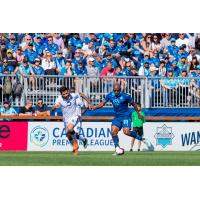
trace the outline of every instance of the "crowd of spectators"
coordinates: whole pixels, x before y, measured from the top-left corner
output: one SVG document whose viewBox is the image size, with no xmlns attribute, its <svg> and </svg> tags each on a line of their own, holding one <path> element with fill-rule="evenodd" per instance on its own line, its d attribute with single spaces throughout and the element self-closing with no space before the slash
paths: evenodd
<svg viewBox="0 0 200 200">
<path fill-rule="evenodd" d="M 105 87 L 108 91 L 112 86 L 112 80 L 111 76 L 121 77 L 128 76 L 165 77 L 182 77 L 184 72 L 184 77 L 200 77 L 200 34 L 188 33 L 91 33 L 87 34 L 69 33 L 13 33 L 11 34 L 0 34 L 0 74 L 10 74 L 15 75 L 18 79 L 22 77 L 22 79 L 27 75 L 31 75 L 29 81 L 33 89 L 35 88 L 35 82 L 34 75 L 46 75 L 87 76 L 93 76 L 90 80 L 94 88 L 98 86 L 98 81 L 103 79 L 94 78 L 102 75 L 108 77 Z M 165 81 L 161 84 L 164 88 L 168 83 L 169 88 L 174 83 Z M 195 79 L 194 85 L 199 88 L 199 80 Z M 120 79 L 124 87 L 124 78 Z"/>
</svg>

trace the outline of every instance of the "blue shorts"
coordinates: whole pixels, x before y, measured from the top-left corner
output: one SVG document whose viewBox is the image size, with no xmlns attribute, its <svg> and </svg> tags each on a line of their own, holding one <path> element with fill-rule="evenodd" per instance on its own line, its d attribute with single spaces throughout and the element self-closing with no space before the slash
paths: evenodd
<svg viewBox="0 0 200 200">
<path fill-rule="evenodd" d="M 117 127 L 121 130 L 121 128 L 130 128 L 131 130 L 131 119 L 128 117 L 115 117 L 112 121 L 112 126 L 116 126 Z"/>
</svg>

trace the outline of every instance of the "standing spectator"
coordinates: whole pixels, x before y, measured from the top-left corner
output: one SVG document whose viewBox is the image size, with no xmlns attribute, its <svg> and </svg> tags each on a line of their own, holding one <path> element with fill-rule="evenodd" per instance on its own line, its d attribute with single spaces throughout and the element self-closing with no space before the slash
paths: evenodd
<svg viewBox="0 0 200 200">
<path fill-rule="evenodd" d="M 110 62 L 108 62 L 106 67 L 103 68 L 100 75 L 103 76 L 107 76 L 102 78 L 104 85 L 104 92 L 106 92 L 106 93 L 111 91 L 113 87 L 113 83 L 114 81 L 113 77 L 116 76 L 116 70 L 112 67 L 112 63 Z"/>
<path fill-rule="evenodd" d="M 18 64 L 22 64 L 24 57 L 24 55 L 22 51 L 21 47 L 18 47 L 15 53 L 13 53 L 13 57 L 17 60 Z"/>
<path fill-rule="evenodd" d="M 33 116 L 33 115 L 35 112 L 33 107 L 33 103 L 31 99 L 27 99 L 25 106 L 21 108 L 19 112 L 19 116 Z"/>
<path fill-rule="evenodd" d="M 45 75 L 56 75 L 56 69 L 55 65 L 53 61 L 52 54 L 50 52 L 46 52 L 46 57 L 42 59 L 42 68 L 44 69 Z"/>
<path fill-rule="evenodd" d="M 63 51 L 64 47 L 64 43 L 63 39 L 60 35 L 59 33 L 54 33 L 53 36 L 53 42 L 58 45 L 59 49 L 59 50 Z"/>
<path fill-rule="evenodd" d="M 37 102 L 37 106 L 36 104 L 34 111 L 35 109 L 35 116 L 50 116 L 50 111 L 49 111 L 47 106 L 44 104 L 42 99 L 40 97 Z"/>
<path fill-rule="evenodd" d="M 179 33 L 179 37 L 176 41 L 176 46 L 180 47 L 181 46 L 184 44 L 186 45 L 186 51 L 189 52 L 189 39 L 185 37 L 185 34 L 183 33 Z"/>
<path fill-rule="evenodd" d="M 10 36 L 9 40 L 6 44 L 6 49 L 10 49 L 13 51 L 11 52 L 16 52 L 17 49 L 19 45 L 17 41 L 16 42 L 16 38 L 14 34 L 13 34 L 11 35 Z"/>
<path fill-rule="evenodd" d="M 56 55 L 56 54 L 59 50 L 59 48 L 57 44 L 53 43 L 53 37 L 52 36 L 48 36 L 48 42 L 49 43 L 45 44 L 45 51 L 46 51 L 50 52 L 53 56 Z"/>
<path fill-rule="evenodd" d="M 37 55 L 36 51 L 33 50 L 33 43 L 29 43 L 28 46 L 29 47 L 25 50 L 24 54 L 26 58 L 27 58 L 29 63 L 32 65 L 34 64 L 34 60 L 38 57 L 38 53 Z"/>
</svg>

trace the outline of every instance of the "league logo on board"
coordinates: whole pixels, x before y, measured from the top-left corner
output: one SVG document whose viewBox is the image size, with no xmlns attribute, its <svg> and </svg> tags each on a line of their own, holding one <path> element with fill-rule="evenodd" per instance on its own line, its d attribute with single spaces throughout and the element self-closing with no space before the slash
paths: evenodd
<svg viewBox="0 0 200 200">
<path fill-rule="evenodd" d="M 164 148 L 168 145 L 172 145 L 172 140 L 174 137 L 174 135 L 172 131 L 172 127 L 168 127 L 164 124 L 163 126 L 159 127 L 157 127 L 156 134 L 154 136 L 156 140 L 156 145 L 160 145 Z"/>
<path fill-rule="evenodd" d="M 30 135 L 30 139 L 31 143 L 35 144 L 37 146 L 43 147 L 48 143 L 49 139 L 49 133 L 47 129 L 44 127 L 39 126 L 35 127 L 31 130 Z"/>
</svg>

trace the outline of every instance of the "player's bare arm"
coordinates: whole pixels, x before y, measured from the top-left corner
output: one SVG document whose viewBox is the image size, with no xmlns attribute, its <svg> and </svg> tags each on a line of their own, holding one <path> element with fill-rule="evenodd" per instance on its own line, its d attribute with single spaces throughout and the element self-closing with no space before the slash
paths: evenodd
<svg viewBox="0 0 200 200">
<path fill-rule="evenodd" d="M 87 108 L 88 107 L 83 106 L 82 108 L 81 115 L 82 115 L 86 112 Z"/>
<path fill-rule="evenodd" d="M 105 106 L 106 102 L 100 102 L 96 107 L 95 105 L 93 110 L 95 110 L 101 108 Z"/>
<path fill-rule="evenodd" d="M 79 93 L 82 98 L 87 101 L 88 105 L 90 110 L 93 110 L 94 106 L 91 102 L 84 94 L 80 92 L 81 93 Z"/>
<path fill-rule="evenodd" d="M 56 104 L 52 106 L 52 111 L 53 111 L 60 107 L 60 105 L 61 104 L 57 103 Z"/>
</svg>

